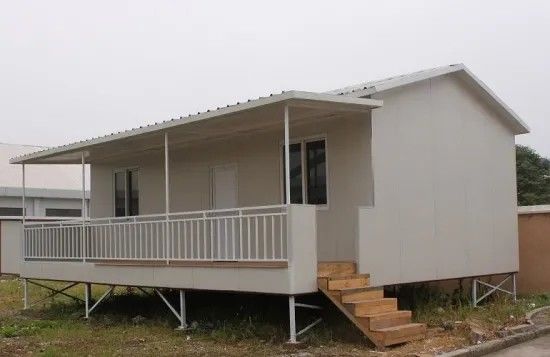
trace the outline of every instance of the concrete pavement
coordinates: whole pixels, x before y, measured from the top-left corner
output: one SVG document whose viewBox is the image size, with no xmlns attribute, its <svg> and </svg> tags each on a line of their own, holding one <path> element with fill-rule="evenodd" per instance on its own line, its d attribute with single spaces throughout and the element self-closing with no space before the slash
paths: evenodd
<svg viewBox="0 0 550 357">
<path fill-rule="evenodd" d="M 503 350 L 499 351 L 486 355 L 492 357 L 550 357 L 550 334 L 548 334 L 526 342 L 518 345 L 513 346 Z"/>
</svg>

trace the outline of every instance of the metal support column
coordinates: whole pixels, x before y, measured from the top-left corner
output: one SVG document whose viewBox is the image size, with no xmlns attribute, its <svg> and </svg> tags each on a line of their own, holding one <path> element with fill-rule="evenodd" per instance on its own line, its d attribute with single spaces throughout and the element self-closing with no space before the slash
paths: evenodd
<svg viewBox="0 0 550 357">
<path fill-rule="evenodd" d="M 28 291 L 28 282 L 26 278 L 24 278 L 22 279 L 23 289 L 23 301 L 25 311 L 29 306 Z"/>
<path fill-rule="evenodd" d="M 85 283 L 85 319 L 88 319 L 89 317 L 90 309 L 91 291 L 91 283 Z"/>
<path fill-rule="evenodd" d="M 472 281 L 472 305 L 473 307 L 477 307 L 477 282 L 476 278 L 473 278 Z"/>
<path fill-rule="evenodd" d="M 185 330 L 188 328 L 186 316 L 185 297 L 185 290 L 179 290 L 179 297 L 180 311 L 178 312 L 166 298 L 158 289 L 153 289 L 156 294 L 160 297 L 165 304 L 174 315 L 179 320 L 180 324 L 177 329 L 180 330 Z"/>
<path fill-rule="evenodd" d="M 183 290 L 179 290 L 180 308 L 180 325 L 178 329 L 183 330 L 187 328 L 186 315 L 186 302 L 185 291 Z"/>
<path fill-rule="evenodd" d="M 517 297 L 516 280 L 516 273 L 513 273 L 512 277 L 513 291 L 513 301 L 515 302 L 517 301 Z"/>
<path fill-rule="evenodd" d="M 289 321 L 290 325 L 289 328 L 290 332 L 289 343 L 297 343 L 296 334 L 296 328 L 295 307 L 295 297 L 293 296 L 289 296 Z"/>
<path fill-rule="evenodd" d="M 165 252 L 166 264 L 169 264 L 169 246 L 170 248 L 169 239 L 170 234 L 169 229 L 169 220 L 170 204 L 169 173 L 169 157 L 168 138 L 168 134 L 166 131 L 164 134 L 164 154 L 165 178 L 165 221 L 166 219 L 165 228 Z"/>
<path fill-rule="evenodd" d="M 290 150 L 289 146 L 290 144 L 289 121 L 289 109 L 288 105 L 285 105 L 284 110 L 284 139 L 285 161 L 285 204 L 291 204 L 290 185 Z"/>
<path fill-rule="evenodd" d="M 81 156 L 82 180 L 81 178 L 82 184 L 82 209 L 81 213 L 82 219 L 82 245 L 81 249 L 82 253 L 82 258 L 83 262 L 86 262 L 87 250 L 87 239 L 85 223 L 86 217 L 86 201 L 85 186 L 86 182 L 85 177 L 85 155 L 82 151 Z"/>
</svg>

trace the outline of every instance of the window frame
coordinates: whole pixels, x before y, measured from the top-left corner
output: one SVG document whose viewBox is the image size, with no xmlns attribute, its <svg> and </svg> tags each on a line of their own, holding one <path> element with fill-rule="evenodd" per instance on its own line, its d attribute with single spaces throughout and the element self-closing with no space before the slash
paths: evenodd
<svg viewBox="0 0 550 357">
<path fill-rule="evenodd" d="M 326 191 L 327 204 L 312 204 L 319 210 L 328 210 L 330 207 L 330 192 L 329 165 L 328 142 L 326 134 L 321 134 L 317 135 L 290 138 L 289 144 L 301 144 L 301 156 L 300 154 L 302 173 L 302 196 L 304 200 L 303 204 L 307 204 L 308 197 L 307 192 L 307 166 L 306 147 L 306 143 L 318 141 L 324 141 L 325 147 L 325 158 L 326 180 Z M 283 156 L 284 142 L 282 139 L 279 144 L 280 180 L 281 201 L 283 205 L 285 201 L 285 169 Z"/>
<path fill-rule="evenodd" d="M 111 196 L 113 201 L 112 202 L 112 217 L 122 218 L 125 217 L 133 217 L 129 215 L 129 191 L 128 193 L 129 178 L 128 171 L 134 171 L 138 173 L 138 202 L 141 202 L 141 192 L 140 188 L 141 184 L 139 171 L 141 170 L 136 166 L 130 166 L 128 167 L 124 167 L 118 168 L 113 170 L 112 175 L 112 192 Z M 116 173 L 124 173 L 125 187 L 125 216 L 116 216 Z M 138 211 L 138 216 L 140 215 Z M 137 210 L 141 211 L 140 209 Z"/>
</svg>

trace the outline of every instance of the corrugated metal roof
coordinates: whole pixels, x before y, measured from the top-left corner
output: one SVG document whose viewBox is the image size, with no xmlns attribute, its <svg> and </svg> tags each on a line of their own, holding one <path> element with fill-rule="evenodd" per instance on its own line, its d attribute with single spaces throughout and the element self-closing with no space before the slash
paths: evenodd
<svg viewBox="0 0 550 357">
<path fill-rule="evenodd" d="M 287 101 L 325 102 L 336 103 L 352 106 L 371 107 L 378 107 L 382 105 L 382 101 L 349 97 L 342 97 L 325 93 L 318 93 L 299 91 L 292 91 L 284 91 L 279 94 L 272 94 L 254 99 L 249 99 L 245 101 L 223 107 L 187 115 L 186 117 L 182 116 L 168 120 L 113 133 L 68 144 L 15 157 L 10 160 L 11 163 L 21 163 L 31 159 L 42 158 L 83 149 L 89 146 L 116 140 L 132 136 L 154 132 L 189 123 L 224 115 L 232 114 L 237 112 L 261 107 L 262 106 Z"/>
<path fill-rule="evenodd" d="M 365 82 L 359 84 L 330 91 L 325 93 L 336 95 L 341 95 L 359 97 L 367 97 L 377 93 L 414 83 L 424 80 L 456 72 L 462 74 L 465 79 L 474 85 L 484 95 L 487 102 L 493 105 L 507 124 L 513 129 L 514 134 L 524 134 L 529 132 L 529 128 L 525 122 L 482 81 L 478 78 L 463 64 L 453 64 L 450 65 L 427 69 L 407 74 L 395 76 L 373 81 Z"/>
<path fill-rule="evenodd" d="M 38 189 L 42 190 L 39 195 L 43 195 L 43 190 L 76 190 L 80 192 L 82 188 L 81 177 L 81 168 L 73 165 L 33 165 L 27 168 L 26 185 L 29 189 L 29 197 L 32 189 Z M 21 187 L 22 175 L 20 167 L 9 164 L 9 159 L 14 156 L 32 153 L 44 149 L 44 147 L 36 146 L 13 144 L 0 143 L 0 195 L 4 195 L 11 196 L 4 191 Z"/>
<path fill-rule="evenodd" d="M 464 68 L 464 65 L 460 64 L 453 64 L 444 66 L 427 69 L 405 74 L 389 77 L 381 79 L 364 82 L 358 84 L 337 89 L 325 92 L 329 94 L 342 95 L 349 95 L 360 91 L 363 92 L 371 92 L 369 93 L 361 93 L 364 95 L 368 95 L 380 91 L 380 88 L 384 88 L 389 84 L 394 83 L 396 86 L 403 85 L 403 83 L 413 81 L 425 79 L 460 70 Z"/>
</svg>

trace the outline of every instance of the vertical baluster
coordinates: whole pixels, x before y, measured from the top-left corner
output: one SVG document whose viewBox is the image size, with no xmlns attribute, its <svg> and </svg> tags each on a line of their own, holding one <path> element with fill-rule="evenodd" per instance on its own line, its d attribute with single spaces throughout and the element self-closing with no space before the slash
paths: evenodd
<svg viewBox="0 0 550 357">
<path fill-rule="evenodd" d="M 224 259 L 228 259 L 228 235 L 227 222 L 227 218 L 224 218 Z"/>
<path fill-rule="evenodd" d="M 258 260 L 259 258 L 259 246 L 258 227 L 258 216 L 253 217 L 255 218 L 255 259 Z"/>
<path fill-rule="evenodd" d="M 194 221 L 192 220 L 189 221 L 190 225 L 190 249 L 191 259 L 195 259 L 195 255 L 194 240 Z"/>
<path fill-rule="evenodd" d="M 271 242 L 272 256 L 272 260 L 276 259 L 275 258 L 275 237 L 274 224 L 274 220 L 275 216 L 272 215 L 270 216 L 271 220 Z"/>
<path fill-rule="evenodd" d="M 236 260 L 236 240 L 235 217 L 232 217 L 231 220 L 232 233 L 231 237 L 232 243 L 232 259 L 235 260 Z"/>
<path fill-rule="evenodd" d="M 187 245 L 188 245 L 187 238 L 187 225 L 188 221 L 186 219 L 184 222 L 183 220 L 184 236 L 184 241 L 183 239 L 184 247 L 184 255 L 185 259 L 190 259 L 188 258 L 188 254 Z"/>
<path fill-rule="evenodd" d="M 250 216 L 248 216 L 247 219 L 247 245 L 248 253 L 247 257 L 250 261 L 251 257 L 251 241 L 250 237 L 251 233 L 250 220 Z"/>
<path fill-rule="evenodd" d="M 265 215 L 263 220 L 264 238 L 264 260 L 267 260 L 267 241 L 266 224 L 266 219 Z"/>
<path fill-rule="evenodd" d="M 280 259 L 283 259 L 283 215 L 279 215 L 279 221 L 280 229 L 279 233 L 280 243 Z"/>
<path fill-rule="evenodd" d="M 181 221 L 178 221 L 177 224 L 177 237 L 178 255 L 178 259 L 181 259 L 181 239 L 182 241 L 181 232 Z"/>
<path fill-rule="evenodd" d="M 242 212 L 243 211 L 239 210 L 239 215 L 238 219 L 239 223 L 239 259 L 243 259 L 243 245 L 242 222 Z"/>
<path fill-rule="evenodd" d="M 217 254 L 217 258 L 218 260 L 221 259 L 221 251 L 220 232 L 220 220 L 217 216 L 216 221 L 216 228 Z"/>
<path fill-rule="evenodd" d="M 206 260 L 207 252 L 207 230 L 206 219 L 206 215 L 207 214 L 203 213 L 202 225 L 203 233 L 203 259 Z"/>
<path fill-rule="evenodd" d="M 143 224 L 141 223 L 139 223 L 139 255 L 140 259 L 144 259 L 142 246 L 145 242 L 143 238 L 142 232 L 142 228 Z"/>
<path fill-rule="evenodd" d="M 210 225 L 209 223 L 210 229 L 210 248 L 211 252 L 210 259 L 213 260 L 214 260 L 214 230 L 213 225 L 214 227 L 214 222 L 212 217 L 209 218 Z"/>
<path fill-rule="evenodd" d="M 156 258 L 159 259 L 160 259 L 160 250 L 159 233 L 159 227 L 158 223 L 153 224 L 155 225 L 156 237 Z"/>
</svg>

